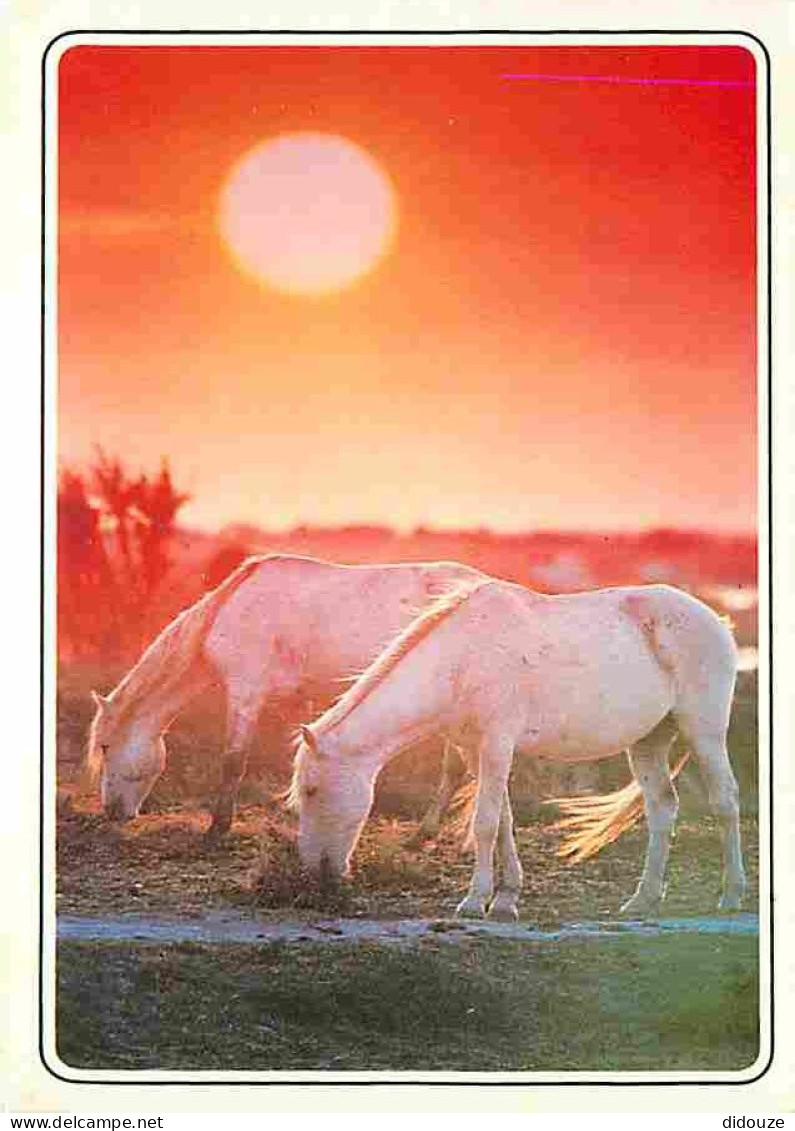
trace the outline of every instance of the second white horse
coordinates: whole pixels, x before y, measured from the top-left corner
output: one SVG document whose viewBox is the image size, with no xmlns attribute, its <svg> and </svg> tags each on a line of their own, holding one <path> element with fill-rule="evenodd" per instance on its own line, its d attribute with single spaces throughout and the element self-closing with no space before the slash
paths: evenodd
<svg viewBox="0 0 795 1131">
<path fill-rule="evenodd" d="M 679 590 L 664 586 L 617 588 L 549 598 L 505 582 L 488 580 L 441 601 L 404 630 L 330 710 L 300 732 L 290 798 L 300 815 L 299 850 L 304 865 L 324 878 L 344 875 L 373 800 L 374 781 L 384 764 L 406 746 L 439 731 L 476 751 L 479 769 L 472 827 L 476 859 L 470 890 L 457 909 L 461 915 L 515 919 L 523 874 L 514 840 L 507 784 L 514 754 L 573 762 L 602 758 L 630 747 L 635 787 L 606 798 L 579 799 L 573 847 L 593 850 L 615 837 L 641 791 L 649 830 L 646 861 L 637 890 L 622 910 L 630 915 L 654 912 L 663 896 L 670 837 L 677 813 L 677 799 L 667 761 L 673 735 L 681 728 L 692 748 L 722 830 L 724 857 L 723 910 L 738 909 L 745 885 L 739 834 L 738 788 L 727 755 L 726 738 L 737 665 L 736 647 L 729 627 L 708 607 Z M 498 840 L 502 866 L 501 886 L 494 895 L 494 849 Z"/>
</svg>

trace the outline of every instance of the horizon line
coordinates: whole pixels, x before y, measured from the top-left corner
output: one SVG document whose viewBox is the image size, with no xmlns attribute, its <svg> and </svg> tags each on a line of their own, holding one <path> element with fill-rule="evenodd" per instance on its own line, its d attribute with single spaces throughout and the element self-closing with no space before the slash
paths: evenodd
<svg viewBox="0 0 795 1131">
<path fill-rule="evenodd" d="M 480 524 L 476 525 L 445 526 L 419 523 L 411 527 L 402 527 L 385 523 L 366 521 L 334 522 L 325 523 L 301 522 L 288 526 L 270 528 L 253 521 L 236 519 L 214 527 L 191 521 L 176 524 L 178 529 L 217 536 L 236 528 L 247 528 L 269 536 L 284 537 L 302 533 L 330 534 L 363 531 L 377 532 L 403 538 L 427 535 L 442 536 L 470 535 L 474 534 L 500 538 L 534 537 L 548 535 L 590 537 L 609 537 L 632 536 L 663 532 L 686 534 L 704 534 L 712 537 L 753 539 L 758 540 L 760 532 L 754 527 L 744 529 L 696 524 L 657 523 L 613 527 L 547 526 L 530 526 L 512 529 L 501 529 Z"/>
</svg>

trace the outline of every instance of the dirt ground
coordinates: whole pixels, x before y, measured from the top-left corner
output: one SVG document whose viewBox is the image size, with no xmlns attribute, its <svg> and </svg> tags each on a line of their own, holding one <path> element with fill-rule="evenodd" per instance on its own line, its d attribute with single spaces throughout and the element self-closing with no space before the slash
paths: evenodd
<svg viewBox="0 0 795 1131">
<path fill-rule="evenodd" d="M 91 915 L 138 913 L 189 917 L 226 909 L 251 912 L 265 919 L 300 919 L 319 913 L 373 919 L 448 917 L 467 888 L 472 862 L 454 822 L 447 822 L 439 838 L 420 846 L 410 844 L 416 822 L 379 817 L 369 820 L 354 858 L 353 877 L 334 899 L 322 898 L 299 869 L 292 820 L 274 804 L 245 806 L 240 812 L 230 834 L 218 845 L 209 849 L 201 836 L 210 820 L 204 812 L 180 809 L 143 815 L 126 826 L 113 826 L 97 812 L 96 802 L 61 792 L 57 825 L 57 909 L 60 914 Z M 570 867 L 556 856 L 559 834 L 544 820 L 517 827 L 516 836 L 526 875 L 520 910 L 521 921 L 543 927 L 576 921 L 610 918 L 633 890 L 641 870 L 646 836 L 642 823 L 589 861 Z M 695 813 L 681 817 L 671 853 L 666 916 L 702 915 L 714 912 L 720 885 L 719 831 L 713 818 Z M 757 911 L 758 845 L 756 821 L 748 817 L 742 824 L 749 887 L 745 910 Z"/>
<path fill-rule="evenodd" d="M 714 917 L 720 881 L 719 837 L 715 821 L 698 813 L 684 814 L 671 855 L 670 884 L 662 923 L 616 927 L 608 921 L 637 883 L 646 841 L 642 825 L 582 865 L 566 866 L 555 854 L 558 836 L 548 820 L 519 825 L 517 837 L 526 875 L 519 928 L 463 925 L 450 919 L 467 885 L 472 863 L 453 824 L 446 825 L 439 839 L 416 848 L 409 843 L 417 823 L 378 816 L 369 821 L 354 859 L 354 876 L 338 898 L 323 900 L 299 869 L 292 824 L 275 804 L 245 806 L 226 840 L 209 850 L 201 837 L 210 817 L 181 807 L 143 815 L 125 827 L 112 827 L 96 810 L 96 803 L 62 793 L 58 817 L 58 910 L 62 927 L 58 950 L 57 1049 L 63 1065 L 97 1069 L 396 1071 L 736 1070 L 752 1064 L 759 1050 L 758 945 L 753 916 Z M 747 818 L 743 827 L 750 886 L 745 912 L 757 911 L 757 829 Z M 601 921 L 598 931 L 576 927 Z"/>
</svg>

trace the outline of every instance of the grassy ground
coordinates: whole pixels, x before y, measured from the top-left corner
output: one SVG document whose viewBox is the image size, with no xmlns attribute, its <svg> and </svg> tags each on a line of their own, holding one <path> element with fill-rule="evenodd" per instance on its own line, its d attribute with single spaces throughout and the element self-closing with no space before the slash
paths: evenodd
<svg viewBox="0 0 795 1131">
<path fill-rule="evenodd" d="M 749 937 L 692 936 L 571 941 L 554 946 L 476 938 L 451 943 L 430 939 L 404 947 L 338 943 L 331 946 L 275 944 L 252 947 L 171 946 L 70 943 L 59 946 L 58 1048 L 61 1060 L 74 1067 L 116 1069 L 284 1070 L 617 1071 L 737 1070 L 752 1064 L 757 1055 L 756 940 Z"/>
</svg>

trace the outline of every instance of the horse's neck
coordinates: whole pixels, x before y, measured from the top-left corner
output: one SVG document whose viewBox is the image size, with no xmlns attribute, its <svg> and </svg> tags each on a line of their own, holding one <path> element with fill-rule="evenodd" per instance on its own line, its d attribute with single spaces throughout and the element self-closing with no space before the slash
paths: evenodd
<svg viewBox="0 0 795 1131">
<path fill-rule="evenodd" d="M 386 676 L 382 684 L 376 688 L 330 731 L 331 747 L 346 755 L 362 755 L 372 762 L 376 773 L 389 761 L 409 745 L 428 737 L 443 727 L 450 704 L 449 680 L 436 670 L 436 664 L 427 665 L 410 656 Z"/>
<path fill-rule="evenodd" d="M 144 727 L 155 736 L 163 732 L 188 703 L 210 684 L 209 678 L 191 671 L 187 677 L 171 683 L 166 682 L 148 694 L 131 703 L 127 709 L 130 719 L 136 727 Z"/>
</svg>

